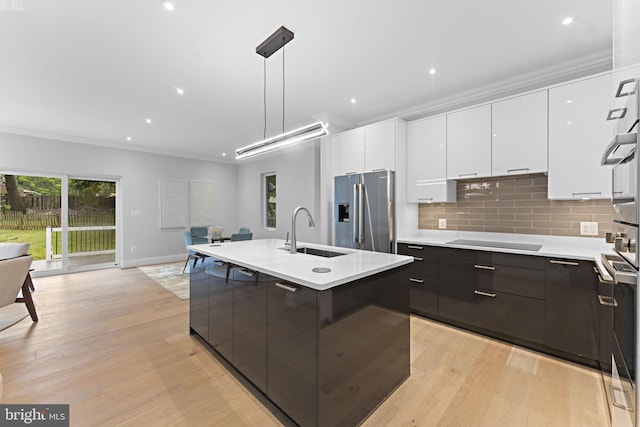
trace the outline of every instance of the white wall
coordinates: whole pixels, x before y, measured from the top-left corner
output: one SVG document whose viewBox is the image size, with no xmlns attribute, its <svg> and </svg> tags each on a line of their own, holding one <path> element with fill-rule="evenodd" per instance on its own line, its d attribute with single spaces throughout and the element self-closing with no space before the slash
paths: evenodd
<svg viewBox="0 0 640 427">
<path fill-rule="evenodd" d="M 291 217 L 294 209 L 298 206 L 304 206 L 311 212 L 317 227 L 309 228 L 304 212 L 299 214 L 296 228 L 298 241 L 320 243 L 320 151 L 319 140 L 295 145 L 275 152 L 269 156 L 243 162 L 238 169 L 238 226 L 249 227 L 254 234 L 253 239 L 268 238 L 285 238 L 286 234 L 291 228 Z M 272 230 L 264 228 L 264 198 L 262 192 L 263 186 L 261 180 L 262 174 L 276 172 L 276 229 Z"/>
<path fill-rule="evenodd" d="M 175 230 L 160 230 L 159 225 L 159 178 L 214 182 L 214 212 L 215 224 L 225 227 L 225 233 L 238 229 L 237 170 L 236 165 L 174 157 L 26 136 L 0 133 L 0 171 L 47 173 L 69 175 L 115 177 L 121 178 L 122 248 L 122 267 L 128 267 L 187 258 L 181 229 Z M 130 216 L 133 210 L 140 211 L 140 216 Z M 131 246 L 136 246 L 135 254 L 130 251 Z"/>
</svg>

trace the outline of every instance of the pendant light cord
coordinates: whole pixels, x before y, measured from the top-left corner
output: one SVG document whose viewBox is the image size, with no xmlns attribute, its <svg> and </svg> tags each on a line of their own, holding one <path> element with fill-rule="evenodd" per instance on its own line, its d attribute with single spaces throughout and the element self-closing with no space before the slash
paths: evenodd
<svg viewBox="0 0 640 427">
<path fill-rule="evenodd" d="M 263 82 L 263 100 L 264 118 L 264 122 L 263 139 L 266 139 L 267 117 L 267 113 L 266 92 L 266 58 L 265 56 L 263 63 L 264 63 Z"/>
<path fill-rule="evenodd" d="M 285 38 L 283 38 L 283 44 L 282 48 L 283 54 L 283 62 L 282 60 L 283 66 L 282 76 L 283 80 L 283 104 L 282 125 L 282 133 L 284 133 L 285 125 Z"/>
</svg>

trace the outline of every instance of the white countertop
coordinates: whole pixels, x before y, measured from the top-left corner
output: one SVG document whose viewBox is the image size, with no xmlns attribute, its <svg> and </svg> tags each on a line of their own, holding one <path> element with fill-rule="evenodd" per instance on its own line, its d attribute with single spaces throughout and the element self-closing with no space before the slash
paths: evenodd
<svg viewBox="0 0 640 427">
<path fill-rule="evenodd" d="M 602 265 L 601 258 L 602 253 L 614 253 L 613 244 L 608 243 L 602 238 L 573 237 L 480 232 L 471 232 L 447 230 L 433 230 L 405 229 L 398 232 L 397 242 L 456 248 L 470 249 L 537 256 L 552 257 L 594 261 L 598 267 L 605 280 L 611 280 L 610 276 Z M 523 250 L 481 246 L 471 246 L 446 243 L 457 239 L 463 239 L 496 242 L 534 244 L 543 245 L 538 251 Z"/>
<path fill-rule="evenodd" d="M 348 254 L 329 258 L 299 253 L 292 254 L 287 250 L 278 249 L 285 247 L 285 241 L 280 239 L 262 239 L 254 240 L 195 245 L 189 246 L 188 249 L 273 276 L 317 290 L 324 290 L 384 271 L 413 262 L 413 257 L 352 249 L 299 242 L 297 244 L 298 248 L 305 246 L 320 249 L 346 253 Z M 317 267 L 325 267 L 332 270 L 327 273 L 316 273 L 311 270 Z"/>
</svg>

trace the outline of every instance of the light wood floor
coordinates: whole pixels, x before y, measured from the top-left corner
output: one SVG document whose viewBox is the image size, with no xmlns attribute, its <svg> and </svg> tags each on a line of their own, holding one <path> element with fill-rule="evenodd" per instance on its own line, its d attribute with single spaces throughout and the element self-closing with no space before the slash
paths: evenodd
<svg viewBox="0 0 640 427">
<path fill-rule="evenodd" d="M 35 279 L 35 295 L 40 321 L 34 325 L 28 317 L 0 333 L 0 372 L 4 377 L 3 403 L 70 403 L 71 426 L 159 426 L 166 425 L 205 426 L 262 426 L 281 425 L 281 419 L 275 416 L 195 338 L 188 334 L 188 301 L 180 300 L 136 269 L 111 269 Z M 599 372 L 419 318 L 411 317 L 412 349 L 411 377 L 364 422 L 364 426 L 605 426 L 608 422 L 604 394 Z"/>
</svg>

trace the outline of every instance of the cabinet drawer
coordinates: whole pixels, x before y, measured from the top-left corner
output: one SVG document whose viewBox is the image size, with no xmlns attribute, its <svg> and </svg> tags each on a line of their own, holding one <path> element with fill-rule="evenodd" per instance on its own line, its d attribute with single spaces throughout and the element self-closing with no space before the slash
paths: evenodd
<svg viewBox="0 0 640 427">
<path fill-rule="evenodd" d="M 545 325 L 545 302 L 541 300 L 480 289 L 448 283 L 439 283 L 439 316 L 469 325 L 471 329 L 479 328 L 537 343 L 544 343 Z"/>
<path fill-rule="evenodd" d="M 545 258 L 540 256 L 515 254 L 489 251 L 470 249 L 444 248 L 440 248 L 439 254 L 441 257 L 474 263 L 493 265 L 502 265 L 514 267 L 520 267 L 528 269 L 545 270 Z"/>
<path fill-rule="evenodd" d="M 410 305 L 412 311 L 416 311 L 420 313 L 438 315 L 438 282 L 435 280 L 428 280 L 420 279 L 421 281 L 412 277 L 410 291 Z"/>
<path fill-rule="evenodd" d="M 475 288 L 506 293 L 540 299 L 545 299 L 545 271 L 497 264 L 464 261 L 453 259 L 439 258 L 439 281 Z"/>
</svg>

